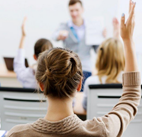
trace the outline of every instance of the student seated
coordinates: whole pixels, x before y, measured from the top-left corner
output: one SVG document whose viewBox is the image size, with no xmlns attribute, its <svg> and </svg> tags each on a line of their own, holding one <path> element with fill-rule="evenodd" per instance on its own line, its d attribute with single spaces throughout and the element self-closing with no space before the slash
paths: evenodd
<svg viewBox="0 0 142 137">
<path fill-rule="evenodd" d="M 26 36 L 24 28 L 26 19 L 26 17 L 23 22 L 22 29 L 22 36 L 19 48 L 18 53 L 14 60 L 14 70 L 17 75 L 18 80 L 22 83 L 23 87 L 28 88 L 37 88 L 37 83 L 35 78 L 35 74 L 37 66 L 36 64 L 30 67 L 26 68 L 25 65 L 25 57 L 24 44 L 25 36 Z M 34 54 L 33 56 L 35 60 L 37 60 L 39 55 L 39 54 L 46 50 L 48 50 L 52 48 L 53 48 L 52 44 L 49 40 L 42 38 L 43 39 L 39 39 L 35 44 L 34 49 Z"/>
<path fill-rule="evenodd" d="M 118 21 L 115 17 L 113 20 L 113 26 L 114 38 L 110 38 L 104 41 L 99 47 L 97 52 L 96 67 L 97 74 L 93 76 L 91 76 L 85 81 L 84 88 L 84 93 L 83 102 L 82 104 L 84 109 L 87 110 L 87 95 L 89 91 L 89 87 L 88 86 L 92 84 L 98 84 L 115 83 L 122 83 L 122 73 L 124 70 L 125 64 L 124 51 L 124 47 L 122 43 L 119 38 L 120 34 L 120 26 Z"/>
<path fill-rule="evenodd" d="M 140 74 L 138 71 L 137 67 L 135 51 L 135 47 L 132 40 L 134 24 L 133 25 L 135 4 L 131 2 L 131 11 L 128 19 L 125 25 L 125 15 L 122 16 L 121 33 L 124 42 L 125 48 L 126 61 L 125 72 L 123 75 L 123 93 L 121 98 L 118 103 L 109 113 L 104 116 L 97 118 L 95 117 L 91 120 L 83 121 L 78 118 L 73 112 L 72 103 L 73 98 L 77 92 L 81 89 L 83 75 L 82 70 L 81 63 L 79 57 L 72 51 L 60 48 L 55 48 L 48 51 L 43 52 L 40 56 L 38 60 L 38 65 L 36 73 L 36 78 L 39 84 L 41 89 L 47 98 L 48 102 L 48 108 L 47 113 L 44 118 L 39 119 L 33 123 L 29 124 L 25 124 L 16 126 L 9 131 L 8 137 L 48 137 L 46 136 L 55 137 L 112 137 L 121 136 L 130 122 L 135 116 L 137 111 L 137 107 L 139 104 L 141 96 L 141 89 Z"/>
</svg>

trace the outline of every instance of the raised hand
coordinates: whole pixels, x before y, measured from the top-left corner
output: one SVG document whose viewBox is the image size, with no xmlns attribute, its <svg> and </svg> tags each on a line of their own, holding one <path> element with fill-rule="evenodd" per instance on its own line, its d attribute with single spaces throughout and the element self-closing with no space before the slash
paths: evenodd
<svg viewBox="0 0 142 137">
<path fill-rule="evenodd" d="M 120 29 L 120 25 L 118 19 L 114 17 L 113 20 L 113 25 L 114 29 Z"/>
<path fill-rule="evenodd" d="M 21 29 L 22 29 L 22 36 L 20 42 L 19 48 L 22 49 L 24 48 L 24 43 L 26 34 L 25 31 L 25 27 L 26 19 L 28 18 L 25 17 L 23 21 Z"/>
<path fill-rule="evenodd" d="M 125 24 L 125 14 L 122 14 L 121 21 L 121 36 L 123 40 L 124 44 L 125 54 L 125 72 L 139 71 L 138 70 L 136 56 L 134 43 L 133 38 L 134 29 L 135 25 L 135 16 L 134 14 L 136 3 L 132 2 L 132 0 L 130 0 L 129 7 L 129 16 Z"/>
<path fill-rule="evenodd" d="M 118 38 L 119 40 L 120 36 L 120 26 L 119 22 L 117 18 L 113 18 L 113 23 L 112 21 L 113 25 L 113 34 L 114 38 Z"/>
<path fill-rule="evenodd" d="M 24 17 L 24 19 L 22 25 L 22 36 L 26 36 L 25 29 L 25 25 L 27 18 L 28 17 Z"/>
<path fill-rule="evenodd" d="M 105 28 L 102 33 L 103 37 L 106 38 L 107 36 L 107 29 Z"/>
<path fill-rule="evenodd" d="M 136 3 L 132 2 L 132 0 L 130 0 L 129 5 L 129 16 L 125 24 L 125 14 L 122 14 L 121 23 L 121 36 L 124 42 L 125 41 L 130 40 L 132 43 L 133 39 L 133 36 L 135 24 L 135 14 L 134 16 L 135 7 Z"/>
</svg>

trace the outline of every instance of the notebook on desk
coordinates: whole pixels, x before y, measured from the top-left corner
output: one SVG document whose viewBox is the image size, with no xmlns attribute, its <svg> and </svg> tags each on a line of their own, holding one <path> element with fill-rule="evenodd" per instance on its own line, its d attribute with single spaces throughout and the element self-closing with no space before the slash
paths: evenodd
<svg viewBox="0 0 142 137">
<path fill-rule="evenodd" d="M 0 137 L 5 137 L 6 135 L 7 131 L 4 130 L 0 130 Z"/>
<path fill-rule="evenodd" d="M 3 57 L 6 67 L 8 70 L 13 71 L 14 70 L 13 66 L 14 58 L 10 57 Z M 28 61 L 29 60 L 25 59 L 25 66 L 28 67 L 29 67 Z"/>
</svg>

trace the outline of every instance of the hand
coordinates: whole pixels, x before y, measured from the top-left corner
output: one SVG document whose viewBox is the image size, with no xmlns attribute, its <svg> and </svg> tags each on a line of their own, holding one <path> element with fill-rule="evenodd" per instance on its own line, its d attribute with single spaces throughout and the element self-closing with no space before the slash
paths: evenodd
<svg viewBox="0 0 142 137">
<path fill-rule="evenodd" d="M 114 38 L 115 38 L 119 39 L 120 37 L 120 26 L 119 22 L 117 18 L 113 18 L 113 34 Z"/>
<path fill-rule="evenodd" d="M 133 40 L 133 36 L 135 24 L 135 14 L 134 16 L 135 7 L 136 3 L 132 2 L 132 0 L 130 0 L 129 7 L 129 16 L 125 24 L 125 14 L 122 14 L 121 23 L 121 36 L 124 42 L 127 41 L 128 41 L 132 42 Z"/>
<path fill-rule="evenodd" d="M 137 62 L 135 50 L 135 45 L 133 41 L 133 37 L 135 22 L 135 17 L 134 12 L 136 3 L 132 2 L 132 0 L 130 0 L 129 7 L 129 16 L 125 24 L 125 16 L 126 15 L 122 14 L 121 23 L 121 36 L 123 40 L 124 44 L 125 54 L 125 72 L 129 72 L 138 71 Z"/>
<path fill-rule="evenodd" d="M 105 28 L 102 33 L 103 37 L 106 38 L 107 34 L 107 29 Z"/>
<path fill-rule="evenodd" d="M 24 17 L 24 19 L 22 25 L 22 36 L 26 37 L 24 36 L 26 36 L 25 29 L 25 23 L 27 19 L 27 17 Z"/>
<path fill-rule="evenodd" d="M 68 36 L 69 32 L 68 34 L 68 31 L 64 30 L 59 32 L 58 40 L 65 40 Z"/>
<path fill-rule="evenodd" d="M 25 33 L 25 23 L 27 18 L 25 17 L 23 21 L 22 25 L 21 29 L 22 27 L 22 35 L 19 47 L 21 49 L 25 48 L 24 47 L 24 42 L 26 34 Z"/>
<path fill-rule="evenodd" d="M 113 20 L 113 27 L 115 30 L 119 30 L 120 29 L 120 25 L 118 19 L 114 17 Z"/>
</svg>

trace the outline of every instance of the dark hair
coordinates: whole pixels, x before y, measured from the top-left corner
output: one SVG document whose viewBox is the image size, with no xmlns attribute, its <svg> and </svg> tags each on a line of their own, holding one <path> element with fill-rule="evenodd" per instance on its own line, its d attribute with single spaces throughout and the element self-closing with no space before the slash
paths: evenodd
<svg viewBox="0 0 142 137">
<path fill-rule="evenodd" d="M 70 0 L 68 6 L 71 6 L 77 4 L 75 3 L 80 3 L 82 7 L 83 5 L 83 4 L 81 0 Z"/>
<path fill-rule="evenodd" d="M 39 39 L 35 44 L 34 49 L 34 53 L 38 59 L 39 54 L 46 50 L 48 50 L 52 48 L 53 48 L 53 46 L 51 42 L 49 40 L 42 38 L 43 39 Z"/>
<path fill-rule="evenodd" d="M 47 95 L 51 97 L 58 98 L 62 98 L 73 97 L 80 82 L 80 81 L 83 77 L 82 68 L 80 60 L 77 54 L 69 50 L 61 48 L 54 48 L 44 52 L 39 56 L 37 69 L 36 74 L 36 78 L 38 82 L 38 83 L 42 83 L 44 86 L 44 95 Z"/>
</svg>

